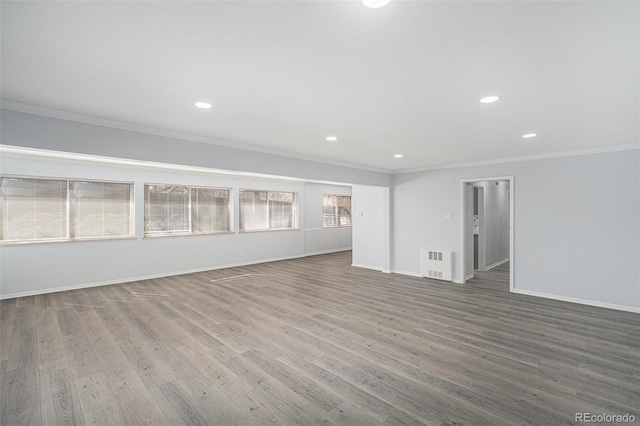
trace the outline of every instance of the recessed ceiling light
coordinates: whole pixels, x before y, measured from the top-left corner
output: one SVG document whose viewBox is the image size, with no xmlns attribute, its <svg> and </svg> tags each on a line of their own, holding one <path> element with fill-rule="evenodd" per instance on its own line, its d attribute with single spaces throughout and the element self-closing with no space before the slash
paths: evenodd
<svg viewBox="0 0 640 426">
<path fill-rule="evenodd" d="M 535 133 L 528 133 L 521 136 L 524 138 L 532 138 L 537 136 L 537 134 Z"/>
<path fill-rule="evenodd" d="M 496 95 L 492 95 L 490 96 L 484 97 L 480 99 L 480 103 L 486 104 L 488 103 L 492 103 L 497 101 L 501 98 L 500 97 Z"/>
<path fill-rule="evenodd" d="M 327 136 L 326 139 L 328 141 L 336 141 L 338 140 L 337 136 Z"/>
<path fill-rule="evenodd" d="M 371 8 L 379 8 L 384 6 L 390 2 L 390 0 L 362 0 L 363 4 L 368 7 Z"/>
<path fill-rule="evenodd" d="M 195 106 L 199 108 L 205 109 L 209 109 L 213 107 L 212 106 L 210 103 L 204 102 L 195 102 Z"/>
<path fill-rule="evenodd" d="M 397 158 L 403 158 L 403 154 L 395 154 L 394 157 Z"/>
</svg>

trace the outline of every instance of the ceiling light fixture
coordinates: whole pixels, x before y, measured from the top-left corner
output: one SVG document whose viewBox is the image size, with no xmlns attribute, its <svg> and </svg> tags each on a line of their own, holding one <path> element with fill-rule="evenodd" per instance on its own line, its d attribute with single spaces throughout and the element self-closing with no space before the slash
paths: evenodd
<svg viewBox="0 0 640 426">
<path fill-rule="evenodd" d="M 212 105 L 210 103 L 204 102 L 195 102 L 195 106 L 202 109 L 208 109 L 212 108 Z"/>
<path fill-rule="evenodd" d="M 484 97 L 480 99 L 480 103 L 486 104 L 495 102 L 499 100 L 500 98 L 500 97 L 496 95 L 492 95 L 490 96 Z"/>
<path fill-rule="evenodd" d="M 328 141 L 336 141 L 338 140 L 337 136 L 327 136 L 326 139 Z"/>
<path fill-rule="evenodd" d="M 537 136 L 537 134 L 535 133 L 528 133 L 521 136 L 524 138 L 532 138 Z"/>
<path fill-rule="evenodd" d="M 390 0 L 362 0 L 363 4 L 368 7 L 371 8 L 379 8 L 384 6 L 390 2 Z"/>
<path fill-rule="evenodd" d="M 394 157 L 397 158 L 403 158 L 403 154 L 395 154 Z"/>
</svg>

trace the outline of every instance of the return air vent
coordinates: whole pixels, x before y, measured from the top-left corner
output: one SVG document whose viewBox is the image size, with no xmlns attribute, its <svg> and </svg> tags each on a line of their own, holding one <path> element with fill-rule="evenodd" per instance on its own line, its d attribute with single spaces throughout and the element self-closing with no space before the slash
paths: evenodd
<svg viewBox="0 0 640 426">
<path fill-rule="evenodd" d="M 453 253 L 450 251 L 423 249 L 421 251 L 421 275 L 424 277 L 448 281 L 452 281 L 452 261 Z"/>
</svg>

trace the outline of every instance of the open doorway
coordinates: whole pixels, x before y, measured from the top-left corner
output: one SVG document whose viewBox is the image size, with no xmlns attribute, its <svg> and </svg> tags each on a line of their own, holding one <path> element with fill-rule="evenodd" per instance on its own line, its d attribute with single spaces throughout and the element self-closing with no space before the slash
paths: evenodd
<svg viewBox="0 0 640 426">
<path fill-rule="evenodd" d="M 515 287 L 514 278 L 514 252 L 514 176 L 493 177 L 466 179 L 461 180 L 461 261 L 459 267 L 462 278 L 461 282 L 489 287 L 498 290 L 513 291 Z"/>
</svg>

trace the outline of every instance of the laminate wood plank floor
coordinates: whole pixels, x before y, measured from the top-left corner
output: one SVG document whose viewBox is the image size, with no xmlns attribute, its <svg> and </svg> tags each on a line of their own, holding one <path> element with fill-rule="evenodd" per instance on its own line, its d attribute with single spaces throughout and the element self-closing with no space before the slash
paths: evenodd
<svg viewBox="0 0 640 426">
<path fill-rule="evenodd" d="M 494 289 L 498 291 L 502 291 L 509 292 L 509 274 L 510 262 L 506 262 L 488 271 L 482 271 L 474 270 L 474 277 L 466 281 L 468 284 L 487 289 Z"/>
<path fill-rule="evenodd" d="M 312 257 L 0 301 L 0 425 L 162 424 L 179 425 L 332 425 L 544 425 L 575 424 L 575 413 L 640 415 L 640 315 L 508 293 L 508 263 L 479 274 L 465 285 L 390 274 L 351 267 L 351 251 Z"/>
</svg>

